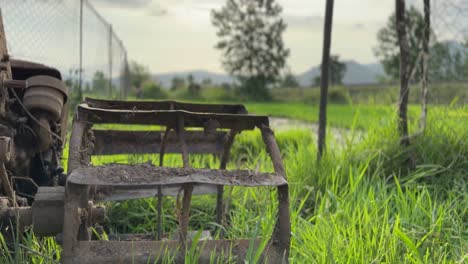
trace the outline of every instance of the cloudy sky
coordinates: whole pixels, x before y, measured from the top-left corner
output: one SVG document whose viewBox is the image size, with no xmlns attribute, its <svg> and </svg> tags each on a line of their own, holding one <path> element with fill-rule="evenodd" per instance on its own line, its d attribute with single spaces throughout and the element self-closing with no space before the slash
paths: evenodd
<svg viewBox="0 0 468 264">
<path fill-rule="evenodd" d="M 224 4 L 222 0 L 90 0 L 104 17 L 113 24 L 113 28 L 123 41 L 128 49 L 129 57 L 148 66 L 154 73 L 200 69 L 223 73 L 220 63 L 220 53 L 213 48 L 216 42 L 215 28 L 210 23 L 210 10 L 219 8 Z M 372 49 L 376 44 L 376 32 L 385 24 L 388 17 L 394 10 L 394 0 L 340 0 L 335 2 L 335 8 L 332 53 L 340 55 L 343 59 L 369 63 L 377 61 L 373 54 Z M 291 52 L 288 63 L 293 73 L 301 73 L 320 63 L 323 33 L 323 18 L 326 0 L 277 0 L 283 7 L 283 16 L 288 24 L 288 28 L 284 36 L 285 41 Z"/>
</svg>

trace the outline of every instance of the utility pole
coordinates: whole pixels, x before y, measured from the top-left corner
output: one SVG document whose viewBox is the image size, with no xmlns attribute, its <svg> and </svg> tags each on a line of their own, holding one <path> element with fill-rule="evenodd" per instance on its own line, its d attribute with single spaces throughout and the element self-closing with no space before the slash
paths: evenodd
<svg viewBox="0 0 468 264">
<path fill-rule="evenodd" d="M 317 160 L 321 160 L 323 153 L 325 149 L 326 139 L 327 106 L 327 102 L 329 79 L 329 71 L 330 69 L 329 64 L 330 58 L 331 36 L 332 32 L 333 10 L 334 0 L 327 0 L 326 5 L 324 28 L 324 33 L 323 48 L 321 70 L 320 102 L 319 111 L 319 117 L 318 140 L 318 147 Z"/>
</svg>

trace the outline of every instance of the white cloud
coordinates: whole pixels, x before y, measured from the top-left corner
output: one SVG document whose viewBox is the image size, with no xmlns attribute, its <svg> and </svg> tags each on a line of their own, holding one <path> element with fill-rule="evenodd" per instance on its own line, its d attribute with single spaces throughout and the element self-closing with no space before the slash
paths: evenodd
<svg viewBox="0 0 468 264">
<path fill-rule="evenodd" d="M 112 8 L 102 6 L 100 10 L 115 26 L 128 48 L 131 56 L 150 66 L 153 71 L 158 72 L 178 70 L 205 69 L 221 72 L 219 52 L 213 48 L 216 42 L 215 29 L 211 26 L 210 13 L 211 9 L 221 7 L 225 1 L 221 0 L 136 0 L 134 5 L 118 11 Z M 376 31 L 384 25 L 389 15 L 394 11 L 394 0 L 341 0 L 335 2 L 332 52 L 341 54 L 341 58 L 367 62 L 377 61 L 372 52 L 372 47 L 376 45 Z M 301 72 L 319 63 L 322 45 L 323 18 L 326 0 L 277 0 L 283 7 L 283 16 L 288 24 L 288 28 L 284 37 L 286 43 L 291 50 L 289 64 L 294 72 Z M 160 15 L 158 10 L 163 10 L 164 17 Z M 108 2 L 111 0 L 99 0 L 99 2 Z"/>
</svg>

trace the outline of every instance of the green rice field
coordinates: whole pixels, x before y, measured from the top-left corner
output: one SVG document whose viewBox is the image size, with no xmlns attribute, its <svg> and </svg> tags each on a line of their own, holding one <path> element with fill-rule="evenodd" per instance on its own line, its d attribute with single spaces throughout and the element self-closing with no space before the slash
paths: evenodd
<svg viewBox="0 0 468 264">
<path fill-rule="evenodd" d="M 349 129 L 342 146 L 338 148 L 328 147 L 322 162 L 316 162 L 316 136 L 311 131 L 292 129 L 275 133 L 286 169 L 290 189 L 290 210 L 293 233 L 289 263 L 468 263 L 468 108 L 464 106 L 441 106 L 430 108 L 428 126 L 424 133 L 417 133 L 419 106 L 410 106 L 412 139 L 410 148 L 404 149 L 400 147 L 396 130 L 395 107 L 374 105 L 330 105 L 328 115 L 329 125 Z M 262 237 L 266 241 L 272 232 L 276 209 L 276 193 L 273 188 L 255 189 L 232 187 L 225 191 L 230 204 L 228 220 L 224 233 L 227 238 L 245 238 Z M 135 233 L 156 232 L 156 199 L 140 199 L 124 202 L 106 204 L 109 212 L 106 227 L 110 232 Z M 0 236 L 0 263 L 54 263 L 60 260 L 61 247 L 56 243 L 54 238 L 37 238 L 28 231 L 23 238 L 9 245 L 4 238 Z M 231 160 L 227 169 L 239 168 L 266 171 L 274 171 L 258 132 L 243 132 L 233 146 Z M 246 103 L 249 111 L 258 114 L 287 117 L 313 122 L 317 121 L 318 107 L 297 103 Z M 220 237 L 215 220 L 215 196 L 195 196 L 191 207 L 190 230 L 211 230 L 214 237 Z M 157 165 L 160 155 L 126 155 L 93 158 L 93 164 L 150 162 Z M 163 230 L 169 233 L 177 231 L 175 198 L 164 198 Z M 193 155 L 190 160 L 192 166 L 200 168 L 218 168 L 220 160 L 210 155 Z M 262 248 L 250 248 L 245 263 L 257 263 Z M 180 155 L 166 155 L 165 166 L 182 166 Z M 186 263 L 196 263 L 197 248 L 187 251 Z M 409 169 L 405 161 L 410 154 L 416 165 Z M 173 261 L 173 256 L 164 255 L 160 258 L 169 264 Z M 355 135 L 355 130 L 366 130 L 359 139 Z M 213 257 L 213 263 L 224 263 L 218 257 Z M 102 234 L 100 239 L 106 239 L 108 234 Z M 333 146 L 332 138 L 327 145 Z"/>
</svg>

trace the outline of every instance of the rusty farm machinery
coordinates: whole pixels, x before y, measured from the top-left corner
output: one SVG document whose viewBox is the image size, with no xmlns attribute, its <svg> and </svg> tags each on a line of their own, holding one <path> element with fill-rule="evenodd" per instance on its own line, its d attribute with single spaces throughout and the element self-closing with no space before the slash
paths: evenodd
<svg viewBox="0 0 468 264">
<path fill-rule="evenodd" d="M 9 59 L 3 27 L 0 27 L 0 222 L 3 234 L 7 235 L 12 224 L 19 226 L 21 230 L 29 226 L 37 236 L 55 236 L 63 249 L 61 259 L 62 263 L 158 263 L 162 254 L 173 254 L 176 262 L 183 262 L 186 251 L 194 242 L 201 252 L 197 259 L 201 263 L 209 263 L 213 252 L 232 252 L 237 263 L 243 263 L 250 244 L 258 245 L 261 239 L 216 239 L 192 242 L 188 234 L 191 202 L 192 195 L 216 194 L 216 217 L 218 224 L 228 226 L 223 221 L 223 186 L 260 187 L 275 187 L 277 191 L 278 212 L 272 235 L 263 251 L 262 259 L 270 263 L 287 263 L 290 244 L 290 224 L 287 180 L 282 159 L 267 117 L 248 114 L 244 105 L 206 104 L 183 103 L 174 101 L 124 101 L 87 99 L 74 110 L 71 133 L 69 141 L 68 169 L 66 173 L 62 166 L 62 152 L 67 139 L 68 93 L 59 71 L 41 64 Z M 105 209 L 102 202 L 127 200 L 154 196 L 157 201 L 156 234 L 148 241 L 137 235 L 126 234 L 124 238 L 110 241 L 93 239 L 90 227 L 105 220 Z M 259 128 L 275 172 L 267 173 L 249 170 L 226 170 L 232 144 L 240 132 Z M 178 239 L 162 239 L 161 214 L 163 197 L 181 195 L 181 210 L 178 216 Z M 110 155 L 115 154 L 159 154 L 159 164 L 120 164 L 92 165 L 91 156 Z M 220 167 L 215 169 L 200 169 L 190 167 L 190 154 L 216 154 L 220 160 Z M 107 130 L 96 128 L 97 124 L 119 124 L 157 126 L 164 129 L 152 130 Z M 178 153 L 182 159 L 182 167 L 164 167 L 164 157 L 165 153 Z"/>
</svg>

